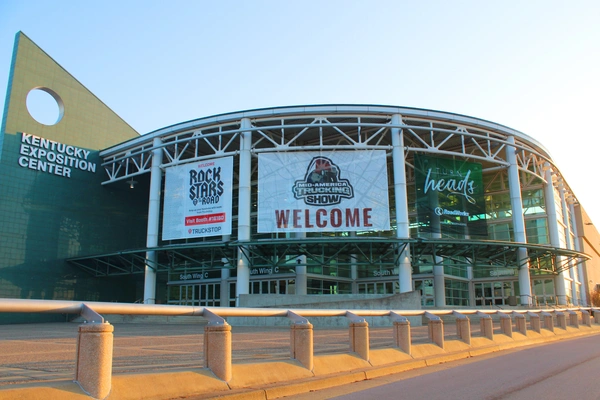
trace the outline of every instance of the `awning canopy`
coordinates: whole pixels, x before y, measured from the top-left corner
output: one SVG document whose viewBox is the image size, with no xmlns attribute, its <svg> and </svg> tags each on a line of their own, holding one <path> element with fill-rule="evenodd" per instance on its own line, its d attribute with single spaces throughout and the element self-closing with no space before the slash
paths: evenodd
<svg viewBox="0 0 600 400">
<path fill-rule="evenodd" d="M 306 264 L 328 264 L 334 260 L 338 264 L 364 265 L 391 268 L 395 267 L 403 250 L 409 245 L 413 265 L 422 265 L 451 262 L 470 265 L 476 268 L 518 268 L 529 264 L 530 268 L 556 274 L 592 258 L 584 253 L 550 246 L 509 242 L 442 239 L 405 239 L 354 236 L 350 237 L 331 237 L 257 240 L 248 242 L 228 241 L 205 242 L 136 249 L 85 257 L 69 258 L 67 262 L 79 267 L 97 277 L 144 273 L 146 265 L 158 272 L 172 272 L 187 268 L 210 269 L 235 268 L 237 264 L 238 249 L 251 260 L 251 267 L 285 267 L 292 268 L 306 256 Z M 147 252 L 156 252 L 158 261 L 153 265 L 148 264 L 146 257 Z M 527 250 L 527 258 L 519 259 L 519 248 Z"/>
</svg>

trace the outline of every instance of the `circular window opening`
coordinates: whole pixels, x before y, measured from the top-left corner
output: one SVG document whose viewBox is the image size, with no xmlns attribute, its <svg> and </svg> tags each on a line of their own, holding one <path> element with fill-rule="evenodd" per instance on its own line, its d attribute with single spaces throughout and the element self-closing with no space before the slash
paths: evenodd
<svg viewBox="0 0 600 400">
<path fill-rule="evenodd" d="M 43 87 L 39 87 L 33 89 L 28 93 L 26 103 L 29 114 L 38 122 L 45 125 L 55 125 L 62 119 L 64 112 L 64 106 L 62 100 L 57 93 L 48 88 Z"/>
</svg>

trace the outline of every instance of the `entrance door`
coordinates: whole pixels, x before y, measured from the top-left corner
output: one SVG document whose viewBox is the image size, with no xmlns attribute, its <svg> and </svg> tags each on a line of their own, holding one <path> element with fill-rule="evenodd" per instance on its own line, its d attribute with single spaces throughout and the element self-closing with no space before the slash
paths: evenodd
<svg viewBox="0 0 600 400">
<path fill-rule="evenodd" d="M 198 292 L 198 304 L 196 305 L 207 307 L 220 307 L 220 283 L 207 283 L 205 284 L 201 284 L 197 286 Z"/>
<path fill-rule="evenodd" d="M 179 304 L 182 305 L 188 305 L 192 306 L 198 304 L 194 304 L 194 301 L 196 289 L 196 285 L 182 285 L 180 286 L 179 297 Z"/>
<path fill-rule="evenodd" d="M 434 290 L 434 283 L 433 279 L 414 279 L 413 282 L 413 289 L 416 291 L 420 291 L 421 295 L 421 303 L 422 307 L 430 307 L 434 306 L 434 299 L 435 295 Z"/>
<path fill-rule="evenodd" d="M 250 284 L 250 294 L 285 294 L 289 293 L 288 283 L 291 283 L 287 280 L 263 280 L 261 281 L 252 281 Z"/>
<path fill-rule="evenodd" d="M 556 299 L 554 283 L 554 279 L 534 279 L 533 284 L 534 300 L 537 306 L 556 305 Z"/>
<path fill-rule="evenodd" d="M 496 281 L 494 282 L 480 282 L 474 283 L 475 295 L 475 302 L 477 306 L 486 306 L 493 305 L 500 306 L 509 304 L 509 297 L 515 295 L 514 284 L 519 282 L 509 281 Z"/>
<path fill-rule="evenodd" d="M 216 307 L 220 306 L 220 283 L 208 283 L 204 284 L 186 285 L 174 286 L 170 291 L 171 295 L 177 296 L 177 289 L 179 289 L 179 297 L 170 297 L 169 304 L 174 304 L 194 306 L 199 306 Z"/>
<path fill-rule="evenodd" d="M 392 294 L 399 293 L 399 283 L 396 279 L 395 281 L 382 282 L 360 283 L 358 285 L 358 294 Z"/>
</svg>

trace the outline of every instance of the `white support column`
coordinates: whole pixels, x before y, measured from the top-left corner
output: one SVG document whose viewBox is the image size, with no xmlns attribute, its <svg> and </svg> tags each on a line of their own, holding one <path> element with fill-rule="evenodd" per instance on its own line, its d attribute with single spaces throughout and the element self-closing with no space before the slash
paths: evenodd
<svg viewBox="0 0 600 400">
<path fill-rule="evenodd" d="M 434 279 L 434 293 L 435 297 L 434 301 L 435 307 L 440 308 L 446 306 L 445 299 L 445 287 L 444 266 L 438 262 L 439 257 L 436 257 L 436 263 L 433 267 Z"/>
<path fill-rule="evenodd" d="M 223 264 L 223 268 L 221 268 L 220 294 L 220 303 L 222 307 L 230 307 L 229 300 L 231 296 L 229 292 L 229 282 L 231 265 L 229 260 L 226 258 L 222 258 L 221 261 Z M 231 239 L 231 235 L 222 235 L 222 242 L 229 242 Z"/>
<path fill-rule="evenodd" d="M 154 138 L 153 145 L 151 171 L 149 195 L 149 203 L 147 229 L 147 248 L 153 248 L 158 246 L 159 224 L 162 171 L 160 167 L 162 163 L 163 149 L 160 147 L 162 143 L 161 138 Z M 143 300 L 144 304 L 154 304 L 156 299 L 156 283 L 157 255 L 155 251 L 146 251 L 146 257 L 144 291 Z"/>
<path fill-rule="evenodd" d="M 578 276 L 581 287 L 581 306 L 584 306 L 590 304 L 588 296 L 589 296 L 588 289 L 588 284 L 586 281 L 586 275 L 584 274 L 583 267 L 584 263 L 578 263 L 577 268 Z M 575 223 L 572 227 L 574 238 L 574 246 L 575 251 L 581 251 L 580 247 L 579 238 L 578 240 L 579 235 L 577 223 Z M 575 206 L 572 199 L 569 203 L 569 207 L 571 214 L 575 219 Z"/>
<path fill-rule="evenodd" d="M 519 172 L 517 161 L 514 135 L 507 138 L 510 145 L 506 147 L 506 159 L 509 164 L 508 171 L 509 190 L 511 202 L 514 237 L 514 242 L 527 243 L 525 228 Z M 518 248 L 518 258 L 517 258 L 519 265 L 526 264 L 519 267 L 519 283 L 521 302 L 522 305 L 531 305 L 531 288 L 530 275 L 527 250 L 524 248 Z"/>
<path fill-rule="evenodd" d="M 546 184 L 544 188 L 546 211 L 548 223 L 548 229 L 550 240 L 550 244 L 554 247 L 560 247 L 560 241 L 558 215 L 556 204 L 554 187 L 552 177 L 552 172 L 550 164 L 546 162 L 545 166 L 546 170 L 545 174 Z M 564 274 L 561 272 L 555 279 L 556 295 L 558 304 L 562 305 L 566 305 L 566 295 Z M 556 260 L 557 265 L 560 265 L 561 261 L 561 257 L 557 255 Z"/>
<path fill-rule="evenodd" d="M 358 268 L 357 261 L 358 257 L 357 254 L 352 253 L 354 254 L 350 254 L 350 260 L 351 264 L 350 266 L 351 270 L 352 288 L 352 294 L 358 294 L 358 282 L 357 284 L 358 276 Z M 350 232 L 350 237 L 355 238 L 356 236 L 356 232 Z"/>
<path fill-rule="evenodd" d="M 560 184 L 559 191 L 563 213 L 562 211 L 563 222 L 565 231 L 565 244 L 567 249 L 572 249 L 572 242 L 570 234 L 570 230 L 569 208 L 567 204 L 564 185 Z M 576 284 L 577 286 L 577 273 L 576 269 L 572 268 L 572 264 L 573 263 L 569 262 L 569 270 L 562 272 L 563 277 L 569 277 L 571 280 L 571 300 L 574 306 L 579 304 L 579 300 L 577 297 Z"/>
<path fill-rule="evenodd" d="M 242 131 L 240 135 L 239 167 L 238 198 L 238 241 L 242 242 L 251 240 L 250 218 L 251 202 L 251 157 L 252 135 L 251 131 Z M 247 248 L 240 246 L 237 257 L 236 305 L 239 305 L 239 299 L 241 294 L 249 294 L 250 267 Z M 241 129 L 247 129 L 251 128 L 251 121 L 247 118 L 242 118 L 241 123 Z"/>
<path fill-rule="evenodd" d="M 410 236 L 408 211 L 407 204 L 406 173 L 403 134 L 400 128 L 391 128 L 392 143 L 393 147 L 392 152 L 392 158 L 394 174 L 395 211 L 397 228 L 396 233 L 396 237 L 400 239 L 408 239 Z M 410 252 L 408 244 L 399 256 L 398 266 L 399 274 L 399 285 L 400 293 L 403 293 L 412 291 L 412 272 Z M 402 124 L 402 118 L 398 113 L 392 116 L 392 124 L 397 125 Z"/>
<path fill-rule="evenodd" d="M 434 281 L 434 294 L 435 298 L 434 301 L 435 307 L 442 308 L 446 306 L 445 299 L 445 280 L 443 258 L 438 256 L 433 257 L 434 263 L 433 267 Z M 441 223 L 440 216 L 434 213 L 431 216 L 431 237 L 439 240 L 442 236 L 441 231 Z M 429 200 L 429 206 L 432 211 L 439 206 L 438 195 L 432 191 L 428 194 Z"/>
<path fill-rule="evenodd" d="M 473 280 L 474 275 L 473 272 L 473 268 L 472 264 L 468 264 L 467 269 L 467 277 L 469 284 L 468 288 L 469 292 L 469 304 L 472 308 L 476 306 L 475 291 Z"/>
<path fill-rule="evenodd" d="M 229 286 L 228 281 L 230 277 L 230 268 L 221 268 L 220 295 L 220 307 L 230 307 L 229 301 L 230 295 L 229 290 Z"/>
<path fill-rule="evenodd" d="M 307 295 L 307 267 L 306 265 L 307 259 L 306 255 L 301 255 L 297 257 L 295 270 L 296 274 L 295 281 L 295 285 L 296 295 Z M 306 238 L 306 232 L 295 232 L 294 236 L 297 238 Z"/>
</svg>

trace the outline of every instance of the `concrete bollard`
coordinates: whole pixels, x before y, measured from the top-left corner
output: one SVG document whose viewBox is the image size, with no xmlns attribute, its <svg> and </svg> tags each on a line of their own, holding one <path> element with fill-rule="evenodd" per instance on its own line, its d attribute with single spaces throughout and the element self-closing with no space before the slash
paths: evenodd
<svg viewBox="0 0 600 400">
<path fill-rule="evenodd" d="M 596 324 L 600 324 L 600 311 L 594 310 L 594 320 Z"/>
<path fill-rule="evenodd" d="M 205 355 L 204 366 L 208 368 L 220 379 L 226 382 L 230 381 L 232 377 L 231 346 L 231 325 L 209 325 L 205 326 L 204 339 L 204 349 Z"/>
<path fill-rule="evenodd" d="M 590 327 L 591 327 L 591 320 L 589 312 L 585 310 L 582 310 L 582 324 L 587 326 Z"/>
<path fill-rule="evenodd" d="M 569 324 L 574 327 L 577 328 L 579 328 L 579 320 L 578 315 L 577 313 L 573 311 L 569 311 Z"/>
<path fill-rule="evenodd" d="M 434 343 L 443 349 L 444 347 L 444 334 L 443 323 L 441 319 L 435 319 L 437 320 L 430 319 L 428 325 L 429 339 Z"/>
<path fill-rule="evenodd" d="M 113 348 L 113 335 L 114 327 L 108 323 L 91 323 L 80 325 L 78 331 L 76 369 L 75 380 L 84 391 L 92 397 L 98 399 L 103 399 L 107 397 L 111 390 L 112 370 Z"/>
<path fill-rule="evenodd" d="M 458 338 L 468 345 L 471 345 L 471 338 L 470 321 L 468 317 L 464 317 L 462 318 L 456 318 L 456 325 Z"/>
<path fill-rule="evenodd" d="M 517 331 L 526 336 L 527 336 L 527 323 L 526 318 L 525 316 L 521 314 L 517 314 L 515 317 L 516 327 L 517 327 Z"/>
<path fill-rule="evenodd" d="M 396 321 L 393 323 L 394 329 L 394 339 L 396 347 L 400 348 L 405 354 L 411 355 L 411 339 L 410 322 L 407 320 L 400 322 Z"/>
<path fill-rule="evenodd" d="M 312 372 L 314 368 L 313 335 L 313 325 L 309 323 L 293 323 L 290 332 L 291 337 L 290 344 L 290 348 L 291 358 L 299 361 L 307 369 Z"/>
<path fill-rule="evenodd" d="M 512 338 L 512 321 L 510 316 L 506 315 L 500 317 L 500 324 L 502 333 Z"/>
<path fill-rule="evenodd" d="M 540 316 L 536 314 L 532 314 L 531 316 L 530 314 L 530 322 L 532 330 L 538 333 L 542 332 L 541 331 L 541 327 Z"/>
<path fill-rule="evenodd" d="M 557 318 L 557 323 L 558 327 L 563 328 L 561 329 L 566 329 L 566 316 L 565 314 L 561 312 L 557 312 L 556 314 Z"/>
<path fill-rule="evenodd" d="M 369 352 L 369 332 L 368 323 L 365 321 L 361 322 L 351 322 L 349 326 L 350 346 L 350 351 L 357 353 L 359 357 L 369 362 L 370 357 Z"/>
<path fill-rule="evenodd" d="M 482 336 L 487 338 L 491 340 L 493 340 L 494 333 L 493 332 L 493 320 L 491 316 L 480 317 L 480 328 Z"/>
<path fill-rule="evenodd" d="M 544 328 L 552 332 L 554 332 L 554 320 L 552 315 L 548 313 L 543 313 L 544 321 Z"/>
</svg>

